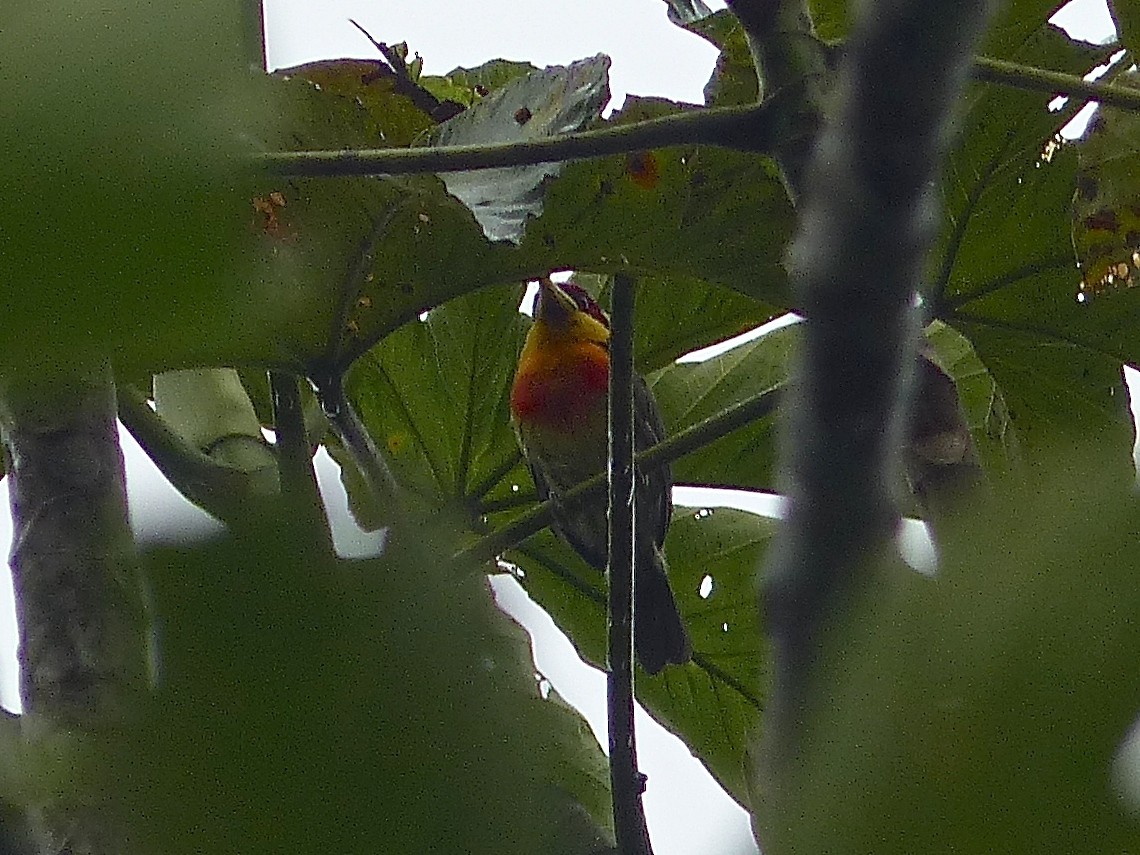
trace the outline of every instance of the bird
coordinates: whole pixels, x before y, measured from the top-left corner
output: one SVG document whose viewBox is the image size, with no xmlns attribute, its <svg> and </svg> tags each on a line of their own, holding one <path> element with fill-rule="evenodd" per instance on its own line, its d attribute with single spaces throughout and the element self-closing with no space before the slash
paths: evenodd
<svg viewBox="0 0 1140 855">
<path fill-rule="evenodd" d="M 533 321 L 522 348 L 510 394 L 511 421 L 541 500 L 554 499 L 554 531 L 592 567 L 603 572 L 607 565 L 608 517 L 606 501 L 584 502 L 572 508 L 561 505 L 558 498 L 571 487 L 606 468 L 608 448 L 609 319 L 596 301 L 582 288 L 571 281 L 558 283 L 542 278 L 534 300 Z M 644 671 L 655 675 L 668 664 L 683 664 L 691 659 L 691 643 L 669 582 L 663 546 L 672 511 L 670 471 L 666 465 L 638 474 L 635 558 L 634 651 Z M 636 451 L 647 448 L 666 438 L 664 425 L 656 402 L 644 379 L 635 374 L 633 388 Z"/>
</svg>

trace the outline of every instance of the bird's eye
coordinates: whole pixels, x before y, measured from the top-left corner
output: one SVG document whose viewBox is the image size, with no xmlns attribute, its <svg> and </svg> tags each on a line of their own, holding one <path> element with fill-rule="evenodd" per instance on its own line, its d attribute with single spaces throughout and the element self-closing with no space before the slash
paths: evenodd
<svg viewBox="0 0 1140 855">
<path fill-rule="evenodd" d="M 607 327 L 609 326 L 609 321 L 599 304 L 581 287 L 570 281 L 559 284 L 564 292 L 573 299 L 578 309 L 592 317 L 600 323 Z"/>
</svg>

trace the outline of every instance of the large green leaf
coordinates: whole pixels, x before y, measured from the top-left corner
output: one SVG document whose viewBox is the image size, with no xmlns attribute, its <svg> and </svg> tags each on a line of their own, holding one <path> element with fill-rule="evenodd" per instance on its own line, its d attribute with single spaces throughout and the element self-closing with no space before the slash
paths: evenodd
<svg viewBox="0 0 1140 855">
<path fill-rule="evenodd" d="M 748 804 L 746 752 L 759 724 L 767 656 L 761 634 L 755 594 L 758 562 L 774 531 L 774 521 L 740 511 L 676 509 L 666 544 L 671 580 L 680 610 L 693 639 L 694 659 L 689 665 L 668 667 L 656 677 L 638 675 L 637 696 L 656 719 L 682 738 L 728 791 L 740 802 Z M 597 665 L 604 663 L 606 644 L 605 597 L 601 575 L 589 567 L 571 549 L 546 530 L 504 556 L 521 569 L 527 590 L 571 637 L 582 656 Z M 708 593 L 702 597 L 702 580 L 709 576 Z"/>
<path fill-rule="evenodd" d="M 1019 282 L 1044 266 L 1072 268 L 1071 257 L 1067 255 L 1067 201 L 1072 192 L 1071 163 L 1061 150 L 1050 161 L 1043 153 L 1066 118 L 1045 109 L 1050 99 L 1041 93 L 977 83 L 968 90 L 964 112 L 958 123 L 959 141 L 947 162 L 942 184 L 943 232 L 934 254 L 933 296 L 957 303 L 976 293 L 981 294 Z M 1074 42 L 1053 26 L 1040 24 L 1029 33 L 1012 25 L 991 33 L 990 44 L 1002 58 L 1081 75 L 1104 56 L 1104 50 Z"/>
<path fill-rule="evenodd" d="M 387 457 L 399 481 L 433 505 L 462 504 L 473 514 L 505 510 L 511 513 L 493 520 L 499 526 L 536 498 L 509 424 L 508 394 L 522 340 L 530 320 L 517 312 L 521 286 L 497 286 L 451 301 L 397 330 L 355 363 L 347 386 L 372 436 Z M 791 334 L 782 331 L 699 365 L 671 365 L 651 381 L 674 433 L 747 397 L 781 383 Z M 694 346 L 710 344 L 737 332 L 742 319 L 762 320 L 764 307 L 735 292 L 685 280 L 641 283 L 636 325 L 638 348 L 656 361 L 674 355 L 678 341 Z M 748 486 L 770 486 L 771 418 L 679 462 L 676 471 L 680 480 Z M 354 482 L 349 491 L 358 520 L 369 528 L 383 522 L 379 509 L 370 510 L 367 494 Z M 688 306 L 699 313 L 691 330 L 675 307 Z M 764 455 L 749 460 L 749 450 L 759 442 Z M 726 447 L 735 451 L 727 465 L 719 458 Z M 352 465 L 338 453 L 350 476 Z M 598 287 L 602 281 L 579 278 Z"/>
<path fill-rule="evenodd" d="M 636 369 L 645 374 L 670 366 L 679 357 L 751 330 L 773 319 L 772 306 L 723 287 L 709 285 L 694 277 L 646 275 L 635 279 L 636 318 L 634 332 L 634 356 Z M 612 276 L 576 273 L 572 280 L 590 292 L 608 312 L 611 302 Z"/>
<path fill-rule="evenodd" d="M 947 166 L 943 186 L 945 225 L 933 267 L 933 313 L 966 336 L 997 386 L 1022 450 L 1033 459 L 1064 433 L 1094 432 L 1106 439 L 1104 454 L 1126 463 L 1130 458 L 1130 435 L 1119 416 L 1125 396 L 1118 365 L 1140 357 L 1134 333 L 1135 294 L 1089 306 L 1078 302 L 1079 275 L 1071 251 L 1069 206 L 1073 191 L 1076 159 L 1071 149 L 1051 141 L 1063 119 L 1046 111 L 1042 95 L 989 86 L 976 86 L 968 98 L 961 139 Z M 1028 30 L 1025 18 L 1015 16 L 1002 21 L 990 36 L 989 47 L 1004 57 L 1080 74 L 1104 54 L 1103 50 L 1071 41 L 1051 25 Z"/>
<path fill-rule="evenodd" d="M 939 579 L 899 576 L 878 579 L 873 591 L 844 616 L 844 628 L 830 635 L 795 762 L 786 764 L 781 785 L 765 787 L 758 823 L 766 850 L 785 852 L 965 853 L 1136 852 L 1140 828 L 1111 782 L 1123 770 L 1118 745 L 1134 726 L 1140 693 L 1134 655 L 1140 644 L 1137 532 L 1140 528 L 1135 499 L 1101 463 L 1098 450 L 1083 446 L 1052 460 L 1053 477 L 1018 490 L 1001 483 L 990 497 L 981 496 L 944 530 Z M 1089 452 L 1098 463 L 1085 465 Z"/>
<path fill-rule="evenodd" d="M 224 349 L 249 353 L 266 347 L 265 324 L 244 312 L 245 303 L 267 297 L 252 276 L 251 196 L 253 183 L 244 173 L 253 130 L 276 122 L 274 96 L 260 93 L 241 56 L 242 31 L 239 6 L 221 0 L 164 8 L 160 14 L 147 2 L 116 0 L 95 4 L 6 2 L 0 76 L 7 83 L 0 132 L 0 185 L 5 188 L 0 214 L 0 309 L 4 319 L 0 347 L 0 374 L 32 365 L 38 370 L 66 369 L 67 361 L 115 356 L 122 365 L 187 362 Z"/>
<path fill-rule="evenodd" d="M 560 817 L 573 807 L 565 794 L 601 813 L 609 806 L 597 744 L 582 738 L 583 721 L 562 704 L 540 697 L 526 634 L 495 607 L 482 574 L 455 565 L 446 527 L 393 526 L 383 557 L 366 561 L 339 561 L 299 541 L 287 507 L 272 524 L 252 522 L 244 535 L 203 546 L 163 550 L 145 557 L 152 603 L 162 627 L 162 681 L 121 734 L 72 731 L 54 741 L 32 742 L 2 777 L 53 789 L 60 799 L 121 814 L 143 851 L 276 853 L 285 852 L 578 852 L 559 839 Z M 32 793 L 7 791 L 4 797 L 20 800 Z"/>
<path fill-rule="evenodd" d="M 984 325 L 961 323 L 958 330 L 970 340 L 1000 389 L 1019 446 L 1033 463 L 1054 461 L 1059 452 L 1092 441 L 1106 459 L 1115 462 L 1119 479 L 1130 482 L 1134 476 L 1132 457 L 1134 430 L 1129 411 L 1129 401 L 1119 360 L 1073 344 L 1030 333 Z"/>
<path fill-rule="evenodd" d="M 782 328 L 703 362 L 674 364 L 651 378 L 651 388 L 657 398 L 670 433 L 675 433 L 758 394 L 778 395 L 787 384 L 792 355 L 799 332 L 794 326 Z M 773 414 L 680 459 L 672 466 L 676 483 L 760 489 L 773 488 L 776 456 L 776 418 Z"/>
<path fill-rule="evenodd" d="M 435 506 L 479 500 L 521 457 L 510 429 L 507 399 L 516 361 L 528 320 L 517 311 L 523 287 L 511 285 L 491 288 L 455 300 L 429 313 L 425 321 L 414 321 L 389 336 L 356 363 L 348 378 L 348 389 L 370 434 L 386 455 L 399 482 L 426 497 Z"/>
<path fill-rule="evenodd" d="M 646 273 L 687 276 L 734 289 L 780 308 L 791 304 L 781 260 L 793 225 L 791 207 L 774 165 L 767 158 L 709 147 L 684 147 L 651 151 L 653 179 L 649 182 L 627 157 L 572 164 L 550 188 L 543 216 L 529 225 L 521 251 L 558 260 L 558 266 L 579 270 L 608 271 L 624 266 Z M 652 99 L 627 99 L 625 108 L 611 120 L 620 123 L 667 115 L 683 110 L 683 106 Z"/>
<path fill-rule="evenodd" d="M 274 286 L 278 299 L 260 312 L 278 323 L 273 350 L 263 358 L 298 365 L 317 377 L 344 367 L 382 337 L 426 309 L 481 286 L 531 278 L 559 269 L 609 271 L 624 268 L 685 288 L 699 284 L 732 289 L 763 303 L 750 316 L 770 315 L 789 304 L 781 258 L 792 227 L 792 210 L 773 166 L 765 158 L 714 149 L 689 147 L 656 151 L 642 156 L 653 168 L 639 171 L 624 157 L 569 164 L 546 188 L 541 217 L 528 219 L 521 247 L 487 240 L 469 209 L 448 193 L 438 178 L 293 180 L 267 183 L 259 198 L 272 200 L 277 192 L 284 204 L 273 206 L 273 221 L 264 223 L 261 279 Z M 364 145 L 377 134 L 377 124 L 356 99 L 294 80 L 274 82 L 288 98 L 297 139 L 277 146 L 307 148 Z M 631 99 L 613 123 L 676 113 L 680 106 L 666 102 Z"/>
</svg>

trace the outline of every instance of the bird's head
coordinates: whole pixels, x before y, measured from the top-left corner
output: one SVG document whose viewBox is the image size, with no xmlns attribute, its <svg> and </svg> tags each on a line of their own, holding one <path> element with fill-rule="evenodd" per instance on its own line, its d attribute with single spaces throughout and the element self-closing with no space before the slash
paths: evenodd
<svg viewBox="0 0 1140 855">
<path fill-rule="evenodd" d="M 533 316 L 536 324 L 550 337 L 607 344 L 609 340 L 609 320 L 600 306 L 583 288 L 571 282 L 557 283 L 545 277 L 541 281 L 533 303 Z"/>
</svg>

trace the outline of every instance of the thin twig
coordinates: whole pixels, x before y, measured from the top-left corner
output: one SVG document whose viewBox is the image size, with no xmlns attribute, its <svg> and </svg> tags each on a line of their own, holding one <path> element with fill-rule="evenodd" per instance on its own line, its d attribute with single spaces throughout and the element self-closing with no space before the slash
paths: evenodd
<svg viewBox="0 0 1140 855">
<path fill-rule="evenodd" d="M 634 287 L 630 276 L 620 272 L 614 278 L 610 349 L 609 416 L 609 603 L 607 699 L 611 786 L 616 840 L 622 855 L 652 855 L 642 800 L 645 780 L 638 769 L 634 720 L 633 665 L 633 603 L 635 579 L 636 497 L 634 486 L 633 340 Z"/>
<path fill-rule="evenodd" d="M 1078 76 L 986 57 L 978 57 L 974 60 L 972 75 L 976 80 L 1060 96 L 1079 96 L 1105 105 L 1135 112 L 1140 111 L 1140 89 L 1109 83 L 1087 81 Z"/>
<path fill-rule="evenodd" d="M 436 173 L 528 165 L 611 156 L 667 146 L 704 144 L 769 153 L 785 142 L 776 126 L 777 115 L 793 88 L 774 93 L 763 104 L 702 109 L 609 128 L 505 144 L 413 148 L 271 152 L 255 155 L 255 163 L 273 175 L 303 177 L 361 176 Z M 973 62 L 973 76 L 981 81 L 1058 95 L 1081 96 L 1126 110 L 1140 111 L 1140 90 L 1123 86 L 1086 81 L 1077 76 L 980 56 Z M 795 134 L 797 144 L 804 146 L 802 134 Z"/>
<path fill-rule="evenodd" d="M 353 458 L 372 494 L 380 506 L 394 512 L 393 500 L 398 491 L 396 481 L 385 461 L 346 395 L 343 384 L 343 378 L 339 375 L 321 379 L 317 384 L 318 398 L 334 430 Z"/>
</svg>

